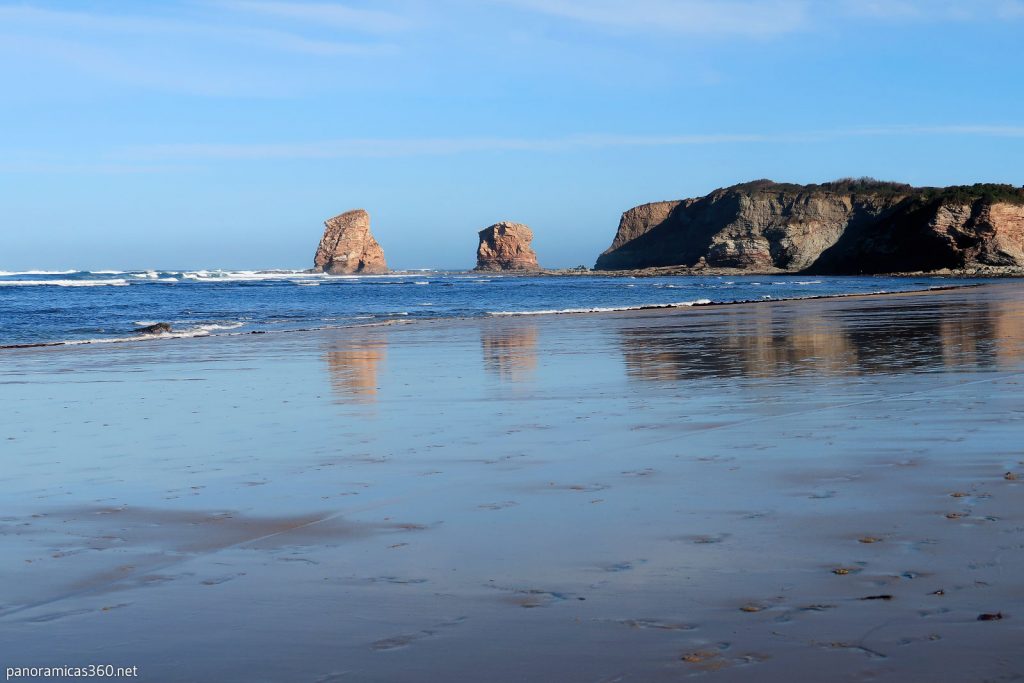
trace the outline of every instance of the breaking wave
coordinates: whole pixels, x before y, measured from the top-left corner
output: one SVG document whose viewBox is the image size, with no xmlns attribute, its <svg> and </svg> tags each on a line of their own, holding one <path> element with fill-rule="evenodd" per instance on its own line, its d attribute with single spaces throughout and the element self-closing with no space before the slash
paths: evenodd
<svg viewBox="0 0 1024 683">
<path fill-rule="evenodd" d="M 86 280 L 56 279 L 54 280 L 0 280 L 0 286 L 7 287 L 33 287 L 42 286 L 75 287 L 118 286 L 128 286 L 128 280 L 122 279 Z"/>
<path fill-rule="evenodd" d="M 547 315 L 593 313 L 662 309 L 709 305 L 714 303 L 709 299 L 699 299 L 691 301 L 657 304 L 647 304 L 630 306 L 575 308 L 522 311 L 490 311 L 486 314 L 492 316 L 524 316 Z"/>
</svg>

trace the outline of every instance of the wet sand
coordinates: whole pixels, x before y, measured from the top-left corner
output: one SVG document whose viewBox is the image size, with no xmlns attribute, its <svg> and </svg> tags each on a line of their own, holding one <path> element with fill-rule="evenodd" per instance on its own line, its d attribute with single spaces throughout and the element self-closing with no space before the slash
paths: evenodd
<svg viewBox="0 0 1024 683">
<path fill-rule="evenodd" d="M 1024 678 L 1024 291 L 1014 282 L 932 293 L 613 314 L 490 319 L 289 334 L 5 351 L 0 359 L 0 494 L 0 667 L 108 664 L 139 667 L 139 680 L 158 681 L 793 681 L 998 681 Z"/>
</svg>

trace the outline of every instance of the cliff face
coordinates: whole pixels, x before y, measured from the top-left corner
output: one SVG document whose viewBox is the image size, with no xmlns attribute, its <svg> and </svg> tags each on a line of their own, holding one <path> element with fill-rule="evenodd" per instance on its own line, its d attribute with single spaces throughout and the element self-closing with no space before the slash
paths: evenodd
<svg viewBox="0 0 1024 683">
<path fill-rule="evenodd" d="M 613 244 L 598 259 L 595 268 L 611 270 L 671 266 L 740 268 L 754 272 L 873 273 L 995 266 L 1024 267 L 1024 190 L 1004 185 L 983 185 L 949 188 L 923 188 L 873 181 L 839 181 L 822 185 L 798 186 L 759 181 L 714 191 L 706 197 L 641 205 L 623 213 Z"/>
<path fill-rule="evenodd" d="M 530 246 L 533 236 L 532 231 L 525 225 L 509 222 L 501 222 L 479 231 L 479 244 L 477 253 L 476 271 L 539 270 L 536 254 Z"/>
<path fill-rule="evenodd" d="M 314 258 L 314 269 L 331 274 L 371 274 L 388 272 L 383 250 L 370 233 L 370 216 L 364 209 L 356 209 L 341 214 L 325 221 L 325 230 Z"/>
</svg>

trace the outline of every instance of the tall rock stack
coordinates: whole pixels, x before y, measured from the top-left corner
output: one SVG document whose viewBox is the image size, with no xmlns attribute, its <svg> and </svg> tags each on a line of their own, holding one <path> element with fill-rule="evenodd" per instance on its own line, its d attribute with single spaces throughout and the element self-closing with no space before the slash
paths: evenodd
<svg viewBox="0 0 1024 683">
<path fill-rule="evenodd" d="M 364 209 L 355 209 L 341 214 L 325 221 L 325 230 L 314 259 L 314 270 L 334 274 L 377 274 L 389 272 L 383 250 L 370 232 L 370 216 Z"/>
<path fill-rule="evenodd" d="M 481 271 L 533 271 L 540 270 L 535 253 L 531 246 L 533 234 L 527 225 L 504 221 L 485 228 L 479 232 L 479 244 L 477 252 L 477 264 L 474 270 Z"/>
</svg>

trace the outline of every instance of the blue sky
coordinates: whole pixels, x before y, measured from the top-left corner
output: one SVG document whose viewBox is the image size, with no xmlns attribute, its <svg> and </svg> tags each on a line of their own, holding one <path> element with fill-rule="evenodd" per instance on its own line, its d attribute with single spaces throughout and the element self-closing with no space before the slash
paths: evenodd
<svg viewBox="0 0 1024 683">
<path fill-rule="evenodd" d="M 349 208 L 366 207 L 392 267 L 471 267 L 479 229 L 502 219 L 529 223 L 542 266 L 589 265 L 611 241 L 621 211 L 639 203 L 704 194 L 717 187 L 760 177 L 802 183 L 865 175 L 926 185 L 1024 181 L 1024 0 L 403 0 L 298 2 L 247 0 L 0 2 L 0 269 L 307 267 L 326 218 Z"/>
</svg>

